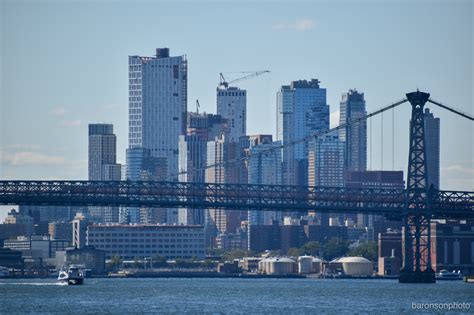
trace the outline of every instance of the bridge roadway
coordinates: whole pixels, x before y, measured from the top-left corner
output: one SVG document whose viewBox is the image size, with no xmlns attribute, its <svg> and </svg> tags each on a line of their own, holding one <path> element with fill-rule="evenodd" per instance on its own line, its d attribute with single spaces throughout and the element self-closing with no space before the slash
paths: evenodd
<svg viewBox="0 0 474 315">
<path fill-rule="evenodd" d="M 145 181 L 141 182 L 123 181 L 17 181 L 0 181 L 0 205 L 36 205 L 107 206 L 156 207 L 216 208 L 245 210 L 302 211 L 312 210 L 321 212 L 378 214 L 401 220 L 407 192 L 403 189 L 371 188 L 309 187 L 300 186 L 196 183 L 170 182 L 157 182 Z M 432 210 L 433 218 L 474 219 L 474 192 L 446 191 L 439 191 L 432 189 L 428 194 Z"/>
</svg>

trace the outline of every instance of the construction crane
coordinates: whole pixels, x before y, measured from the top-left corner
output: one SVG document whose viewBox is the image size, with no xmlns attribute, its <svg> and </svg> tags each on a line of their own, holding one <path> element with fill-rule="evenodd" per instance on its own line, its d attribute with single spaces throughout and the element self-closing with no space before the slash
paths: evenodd
<svg viewBox="0 0 474 315">
<path fill-rule="evenodd" d="M 263 71 L 245 72 L 239 72 L 242 73 L 251 73 L 249 74 L 239 78 L 234 79 L 228 82 L 226 80 L 223 74 L 224 73 L 220 73 L 220 82 L 218 88 L 222 87 L 227 88 L 230 84 L 238 82 L 255 77 L 262 75 L 266 73 L 270 73 L 270 71 L 268 70 L 261 70 Z"/>
</svg>

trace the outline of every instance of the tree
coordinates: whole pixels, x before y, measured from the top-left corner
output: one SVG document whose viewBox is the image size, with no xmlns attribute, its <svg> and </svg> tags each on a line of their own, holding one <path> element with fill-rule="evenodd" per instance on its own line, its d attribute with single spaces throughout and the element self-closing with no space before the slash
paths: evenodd
<svg viewBox="0 0 474 315">
<path fill-rule="evenodd" d="M 175 266 L 179 268 L 184 268 L 187 266 L 187 262 L 184 259 L 178 258 L 175 261 Z"/>
<path fill-rule="evenodd" d="M 167 259 L 159 255 L 155 255 L 151 257 L 152 261 L 152 266 L 153 268 L 160 267 L 165 267 L 169 264 L 167 264 Z"/>
<path fill-rule="evenodd" d="M 360 256 L 365 258 L 373 262 L 375 262 L 378 258 L 378 246 L 376 242 L 368 242 L 370 243 L 365 243 L 358 246 L 349 251 L 349 255 L 352 256 Z"/>
<path fill-rule="evenodd" d="M 254 256 L 254 252 L 250 250 L 239 249 L 235 249 L 235 250 L 230 251 L 223 254 L 223 259 L 226 261 L 232 261 L 235 259 L 240 259 L 244 257 Z"/>
<path fill-rule="evenodd" d="M 204 268 L 210 269 L 215 265 L 213 261 L 209 259 L 207 259 L 203 261 L 201 265 Z"/>
<path fill-rule="evenodd" d="M 319 255 L 320 251 L 320 246 L 319 242 L 315 241 L 310 241 L 303 245 L 300 249 L 300 254 L 306 255 L 317 256 Z"/>
<path fill-rule="evenodd" d="M 335 258 L 345 256 L 349 249 L 348 245 L 348 242 L 343 240 L 339 240 L 338 238 L 331 238 L 328 242 L 323 245 L 323 255 L 326 260 L 331 260 Z"/>
<path fill-rule="evenodd" d="M 300 248 L 292 247 L 293 248 L 289 248 L 287 252 L 287 255 L 291 257 L 295 257 L 300 256 L 301 252 Z"/>
<path fill-rule="evenodd" d="M 111 257 L 111 264 L 114 268 L 116 272 L 117 271 L 119 266 L 122 262 L 122 260 L 120 256 L 115 255 Z"/>
<path fill-rule="evenodd" d="M 134 257 L 134 264 L 135 268 L 142 268 L 142 265 L 139 257 Z"/>
</svg>

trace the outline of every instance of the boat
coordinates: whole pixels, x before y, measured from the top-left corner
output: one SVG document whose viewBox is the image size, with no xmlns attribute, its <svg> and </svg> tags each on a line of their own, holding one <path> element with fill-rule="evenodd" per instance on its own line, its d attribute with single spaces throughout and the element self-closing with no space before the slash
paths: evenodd
<svg viewBox="0 0 474 315">
<path fill-rule="evenodd" d="M 442 270 L 437 274 L 436 275 L 436 279 L 439 280 L 462 280 L 463 278 L 463 277 L 460 271 L 454 271 L 450 272 L 446 270 Z"/>
<path fill-rule="evenodd" d="M 63 283 L 67 283 L 69 285 L 82 285 L 83 283 L 84 278 L 84 274 L 82 270 L 75 266 L 70 266 L 66 269 L 61 269 L 59 273 L 58 280 L 59 281 Z"/>
</svg>

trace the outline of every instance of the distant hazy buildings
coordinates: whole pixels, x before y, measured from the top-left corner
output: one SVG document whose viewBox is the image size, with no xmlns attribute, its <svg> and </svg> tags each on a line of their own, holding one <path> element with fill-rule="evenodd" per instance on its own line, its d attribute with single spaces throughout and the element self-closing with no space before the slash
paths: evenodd
<svg viewBox="0 0 474 315">
<path fill-rule="evenodd" d="M 329 107 L 326 100 L 326 89 L 320 87 L 320 81 L 316 79 L 309 80 L 294 81 L 289 85 L 283 85 L 277 95 L 277 140 L 281 141 L 285 145 L 295 140 L 303 138 L 320 131 L 329 129 Z M 308 142 L 293 145 L 283 148 L 283 184 L 307 185 L 307 172 Z"/>
<path fill-rule="evenodd" d="M 428 178 L 428 186 L 434 185 L 434 188 L 440 189 L 440 118 L 435 118 L 428 108 L 425 108 L 424 118 L 426 147 L 427 164 Z"/>
<path fill-rule="evenodd" d="M 188 259 L 195 257 L 202 259 L 205 257 L 205 247 L 204 230 L 202 226 L 170 225 L 90 225 L 87 230 L 87 239 L 88 245 L 92 245 L 97 249 L 105 251 L 105 256 L 110 259 L 113 256 L 118 256 L 124 259 L 144 258 L 156 256 L 160 256 L 169 259 L 174 259 L 179 258 Z"/>
<path fill-rule="evenodd" d="M 109 124 L 89 124 L 88 143 L 88 160 L 89 180 L 96 181 L 117 181 L 121 179 L 121 165 L 116 163 L 116 136 L 113 132 L 113 125 Z M 119 222 L 119 207 L 89 207 L 89 213 L 94 219 L 100 222 Z"/>
<path fill-rule="evenodd" d="M 345 163 L 347 171 L 365 171 L 367 166 L 367 124 L 365 119 L 363 121 L 351 124 L 351 125 L 339 130 L 339 139 L 345 143 Z M 345 124 L 354 119 L 366 116 L 366 103 L 364 97 L 364 93 L 360 93 L 356 90 L 349 90 L 349 92 L 342 94 L 342 99 L 340 103 L 340 125 Z"/>
</svg>

